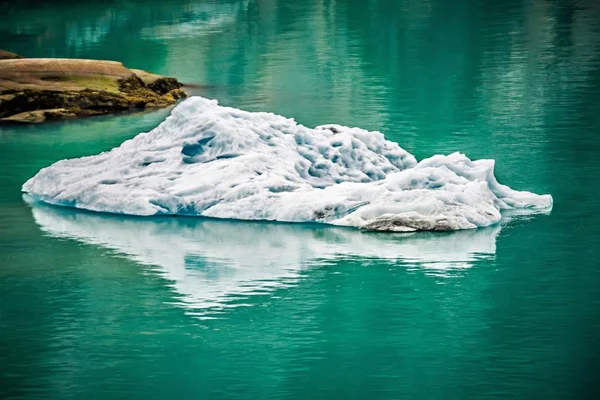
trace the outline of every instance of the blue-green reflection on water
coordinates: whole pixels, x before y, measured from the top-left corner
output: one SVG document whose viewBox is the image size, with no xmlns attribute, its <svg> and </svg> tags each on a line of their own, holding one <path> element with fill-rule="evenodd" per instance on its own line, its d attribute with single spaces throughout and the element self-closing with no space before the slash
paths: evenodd
<svg viewBox="0 0 600 400">
<path fill-rule="evenodd" d="M 167 280 L 179 299 L 181 305 L 199 315 L 210 315 L 250 295 L 266 294 L 296 282 L 301 278 L 303 270 L 357 259 L 367 263 L 387 262 L 393 265 L 422 268 L 425 274 L 450 277 L 457 271 L 471 267 L 476 261 L 493 259 L 495 252 L 495 241 L 501 227 L 446 233 L 387 234 L 364 232 L 353 229 L 314 225 L 228 221 L 200 218 L 137 218 L 89 213 L 34 203 L 33 216 L 35 221 L 45 233 L 55 238 L 65 238 L 107 248 L 140 264 L 157 267 L 158 273 Z"/>
<path fill-rule="evenodd" d="M 600 248 L 600 187 L 596 182 L 600 172 L 600 9 L 595 0 L 429 1 L 320 0 L 301 2 L 270 0 L 229 1 L 123 0 L 91 3 L 55 2 L 4 2 L 0 9 L 0 47 L 30 56 L 113 59 L 199 85 L 194 91 L 234 107 L 283 114 L 309 126 L 331 122 L 379 130 L 419 157 L 462 150 L 472 158 L 495 158 L 499 181 L 517 189 L 552 194 L 556 203 L 551 215 L 507 220 L 499 228 L 444 235 L 385 236 L 332 228 L 182 219 L 140 220 L 28 205 L 19 191 L 23 182 L 43 167 L 59 159 L 99 153 L 159 124 L 169 110 L 28 127 L 0 126 L 0 397 L 107 398 L 137 397 L 286 398 L 598 398 L 600 303 L 598 252 Z"/>
</svg>

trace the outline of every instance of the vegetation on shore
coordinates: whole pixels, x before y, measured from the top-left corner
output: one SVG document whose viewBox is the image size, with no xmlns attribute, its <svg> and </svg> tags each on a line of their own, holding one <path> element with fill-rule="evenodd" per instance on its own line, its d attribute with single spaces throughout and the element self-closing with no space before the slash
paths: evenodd
<svg viewBox="0 0 600 400">
<path fill-rule="evenodd" d="M 161 76 L 144 71 L 126 68 L 122 63 L 111 61 L 68 59 L 37 59 L 22 58 L 16 54 L 0 50 L 0 122 L 36 123 L 53 120 L 68 119 L 123 111 L 165 107 L 173 104 L 187 95 L 180 87 L 184 86 L 174 78 Z"/>
</svg>

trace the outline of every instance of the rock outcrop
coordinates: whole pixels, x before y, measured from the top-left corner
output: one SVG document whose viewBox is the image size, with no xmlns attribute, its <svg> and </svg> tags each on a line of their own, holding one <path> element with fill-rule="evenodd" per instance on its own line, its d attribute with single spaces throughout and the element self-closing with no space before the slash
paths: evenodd
<svg viewBox="0 0 600 400">
<path fill-rule="evenodd" d="M 0 122 L 13 122 L 34 123 L 104 114 L 129 110 L 166 107 L 187 96 L 181 88 L 183 85 L 174 78 L 161 76 L 140 70 L 127 69 L 121 62 L 93 60 L 67 59 L 38 59 L 18 58 L 17 54 L 1 51 L 0 56 Z"/>
<path fill-rule="evenodd" d="M 7 51 L 0 49 L 0 60 L 9 59 L 17 59 L 24 58 L 19 55 L 18 54 Z"/>
</svg>

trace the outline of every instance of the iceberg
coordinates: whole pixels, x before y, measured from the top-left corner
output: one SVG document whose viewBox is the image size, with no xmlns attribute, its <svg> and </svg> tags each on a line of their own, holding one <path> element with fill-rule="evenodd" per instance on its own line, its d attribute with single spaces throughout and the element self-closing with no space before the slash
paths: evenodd
<svg viewBox="0 0 600 400">
<path fill-rule="evenodd" d="M 264 112 L 249 112 L 219 105 L 217 101 L 198 97 L 192 97 L 178 105 L 167 119 L 152 131 L 140 134 L 109 151 L 97 155 L 60 161 L 40 171 L 23 185 L 22 190 L 37 200 L 52 204 L 102 212 L 143 216 L 160 215 L 184 215 L 232 219 L 292 222 L 312 222 L 382 231 L 454 230 L 483 227 L 499 223 L 502 210 L 523 210 L 528 213 L 547 212 L 552 208 L 552 197 L 512 189 L 496 181 L 493 160 L 471 160 L 462 154 L 436 155 L 418 162 L 414 156 L 393 142 L 386 140 L 382 133 L 336 125 L 323 125 L 311 129 L 282 116 Z"/>
</svg>

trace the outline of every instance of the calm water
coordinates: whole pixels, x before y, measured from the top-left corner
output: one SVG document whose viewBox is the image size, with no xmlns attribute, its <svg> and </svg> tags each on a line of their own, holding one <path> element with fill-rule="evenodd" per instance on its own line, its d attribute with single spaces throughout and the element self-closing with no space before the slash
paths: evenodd
<svg viewBox="0 0 600 400">
<path fill-rule="evenodd" d="M 600 3 L 596 1 L 379 1 L 355 0 L 135 1 L 121 0 L 92 5 L 73 2 L 5 2 L 0 5 L 0 47 L 29 56 L 115 59 L 202 86 L 199 93 L 235 107 L 280 113 L 309 126 L 331 122 L 379 130 L 419 157 L 460 150 L 473 158 L 496 158 L 498 180 L 515 188 L 553 194 L 556 206 L 550 215 L 531 218 L 507 217 L 500 227 L 447 234 L 386 235 L 317 226 L 234 222 L 184 218 L 145 219 L 105 216 L 25 203 L 19 186 L 41 168 L 59 159 L 98 153 L 158 124 L 170 110 L 27 127 L 0 127 L 0 398 L 358 398 L 465 399 L 469 398 L 568 399 L 600 398 L 600 139 Z"/>
</svg>

